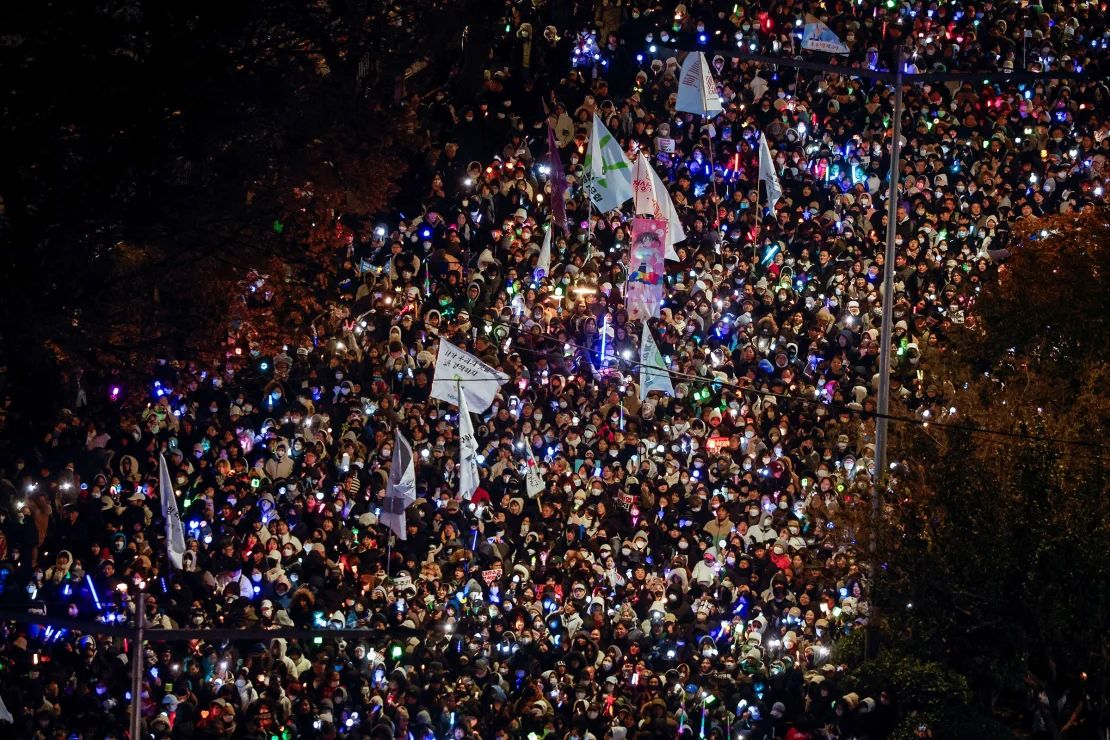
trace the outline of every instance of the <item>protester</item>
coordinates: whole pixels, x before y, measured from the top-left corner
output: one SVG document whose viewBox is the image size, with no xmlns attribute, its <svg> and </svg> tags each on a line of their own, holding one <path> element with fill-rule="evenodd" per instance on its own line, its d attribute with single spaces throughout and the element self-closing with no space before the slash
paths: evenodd
<svg viewBox="0 0 1110 740">
<path fill-rule="evenodd" d="M 478 99 L 449 96 L 421 109 L 429 154 L 402 198 L 419 203 L 357 230 L 339 280 L 320 296 L 330 310 L 273 357 L 254 351 L 207 369 L 172 359 L 155 368 L 144 412 L 111 425 L 91 406 L 69 413 L 6 468 L 0 510 L 0 583 L 4 606 L 130 630 L 145 609 L 142 723 L 153 737 L 495 738 L 882 737 L 895 722 L 898 686 L 875 698 L 843 692 L 835 645 L 868 620 L 870 572 L 858 538 L 872 482 L 892 86 L 848 75 L 772 68 L 714 53 L 727 48 L 793 57 L 806 12 L 817 13 L 851 50 L 843 66 L 886 67 L 893 44 L 904 42 L 913 71 L 1059 70 L 1059 79 L 915 84 L 906 88 L 896 232 L 892 390 L 897 403 L 922 419 L 946 414 L 945 388 L 924 381 L 916 366 L 958 326 L 974 322 L 975 295 L 1003 271 L 1013 222 L 1030 216 L 1071 212 L 1103 199 L 1108 150 L 1105 19 L 1099 5 L 1063 0 L 1026 13 L 1011 5 L 840 3 L 828 13 L 813 5 L 613 2 L 573 19 L 557 4 L 514 4 Z M 130 664 L 123 635 L 8 624 L 0 651 L 4 698 L 20 737 L 120 736 L 130 707 Z M 686 235 L 666 267 L 663 306 L 648 322 L 674 391 L 640 395 L 643 321 L 630 321 L 625 295 L 631 211 L 590 212 L 582 186 L 594 112 L 629 156 L 642 151 L 665 184 Z M 472 409 L 480 485 L 469 499 L 460 495 L 459 409 L 431 395 L 436 362 L 446 340 L 508 376 L 488 409 Z M 680 60 L 662 47 L 698 45 L 703 34 L 724 110 L 709 120 L 675 110 Z M 415 457 L 416 501 L 404 512 L 404 537 L 390 538 L 385 497 L 398 429 Z M 168 563 L 159 480 L 159 455 L 167 460 L 187 546 L 180 571 Z M 566 231 L 552 226 L 551 125 L 568 180 Z M 771 212 L 758 177 L 759 134 L 767 137 L 784 194 Z M 249 629 L 250 638 L 159 639 L 159 629 Z M 365 629 L 364 636 L 299 638 L 254 636 L 287 629 Z M 550 267 L 537 274 L 546 229 L 552 228 Z M 597 56 L 579 52 L 587 29 L 597 30 Z M 529 493 L 529 459 L 542 477 L 542 491 Z"/>
</svg>

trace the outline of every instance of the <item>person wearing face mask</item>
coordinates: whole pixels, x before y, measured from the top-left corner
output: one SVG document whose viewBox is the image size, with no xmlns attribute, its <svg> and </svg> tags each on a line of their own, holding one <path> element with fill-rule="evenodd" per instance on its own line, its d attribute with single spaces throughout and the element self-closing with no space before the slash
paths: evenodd
<svg viewBox="0 0 1110 740">
<path fill-rule="evenodd" d="M 778 533 L 773 523 L 773 518 L 771 512 L 763 512 L 760 517 L 758 524 L 750 527 L 749 532 L 754 542 L 759 543 L 767 543 L 777 539 Z"/>
<path fill-rule="evenodd" d="M 295 463 L 288 454 L 288 445 L 283 441 L 275 445 L 273 453 L 266 462 L 264 468 L 267 476 L 271 479 L 282 479 L 290 477 L 294 471 Z"/>
</svg>

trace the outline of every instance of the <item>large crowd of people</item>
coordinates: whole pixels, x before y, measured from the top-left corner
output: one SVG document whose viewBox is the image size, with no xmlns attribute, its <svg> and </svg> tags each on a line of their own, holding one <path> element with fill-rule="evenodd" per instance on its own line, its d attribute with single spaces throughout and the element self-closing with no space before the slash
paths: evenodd
<svg viewBox="0 0 1110 740">
<path fill-rule="evenodd" d="M 892 395 L 908 415 L 943 417 L 948 389 L 918 371 L 919 362 L 974 319 L 975 296 L 1003 270 L 1015 220 L 1075 211 L 1102 200 L 1110 150 L 1104 5 L 1070 0 L 1033 5 L 882 2 L 686 3 L 510 3 L 479 92 L 448 82 L 433 98 L 407 98 L 403 111 L 428 154 L 408 172 L 402 208 L 356 230 L 324 297 L 330 309 L 279 354 L 251 353 L 205 369 L 173 358 L 152 368 L 145 411 L 109 425 L 85 395 L 112 396 L 116 389 L 84 389 L 50 430 L 6 463 L 0 497 L 0 604 L 104 627 L 106 632 L 6 623 L 0 645 L 0 693 L 18 738 L 121 737 L 131 708 L 130 641 L 108 628 L 147 623 L 140 705 L 144 731 L 155 738 L 878 738 L 899 723 L 899 688 L 868 697 L 846 690 L 838 644 L 867 623 L 870 585 L 865 543 L 856 540 L 873 481 L 892 86 L 851 75 L 777 68 L 732 57 L 730 51 L 794 57 L 806 12 L 819 15 L 852 50 L 839 66 L 883 69 L 902 43 L 910 72 L 984 72 L 989 80 L 906 85 L 893 300 Z M 668 264 L 663 307 L 648 323 L 673 376 L 674 395 L 639 393 L 640 321 L 629 321 L 624 299 L 631 211 L 593 212 L 583 192 L 583 166 L 594 112 L 630 155 L 643 151 L 666 184 L 687 235 Z M 459 496 L 459 410 L 429 396 L 440 339 L 463 348 L 510 376 L 490 409 L 474 416 L 482 485 L 469 499 Z M 710 119 L 675 111 L 680 50 L 705 47 L 725 109 Z M 418 498 L 406 512 L 406 537 L 393 539 L 380 518 L 397 429 L 413 444 Z M 554 230 L 551 274 L 535 274 L 552 199 L 549 125 L 567 173 L 569 228 Z M 181 570 L 168 563 L 159 486 L 159 454 L 167 459 L 188 544 Z M 785 194 L 771 213 L 757 183 L 759 134 L 767 135 Z M 249 630 L 250 639 L 205 636 L 162 641 L 159 629 Z M 527 495 L 527 446 L 542 472 L 544 489 Z M 1060 77 L 1009 82 L 1014 71 L 1059 71 Z"/>
</svg>

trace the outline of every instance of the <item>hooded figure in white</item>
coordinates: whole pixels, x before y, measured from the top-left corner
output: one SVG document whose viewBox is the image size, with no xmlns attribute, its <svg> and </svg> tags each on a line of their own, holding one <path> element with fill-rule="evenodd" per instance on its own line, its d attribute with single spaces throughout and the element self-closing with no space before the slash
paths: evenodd
<svg viewBox="0 0 1110 740">
<path fill-rule="evenodd" d="M 778 533 L 774 527 L 772 521 L 772 516 L 768 513 L 764 513 L 760 523 L 750 528 L 749 531 L 753 541 L 757 543 L 765 543 L 777 539 Z"/>
</svg>

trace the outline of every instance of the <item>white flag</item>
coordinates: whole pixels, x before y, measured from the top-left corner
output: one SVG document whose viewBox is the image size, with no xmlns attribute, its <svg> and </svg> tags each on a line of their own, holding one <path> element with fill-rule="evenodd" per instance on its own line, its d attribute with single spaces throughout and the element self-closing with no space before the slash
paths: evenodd
<svg viewBox="0 0 1110 740">
<path fill-rule="evenodd" d="M 177 506 L 173 484 L 164 455 L 160 453 L 159 458 L 159 482 L 162 514 L 165 520 L 167 555 L 172 565 L 180 570 L 183 566 L 183 556 L 186 550 L 181 519 Z"/>
<path fill-rule="evenodd" d="M 666 367 L 662 356 L 646 322 L 643 327 L 640 351 L 640 400 L 646 399 L 650 391 L 662 391 L 665 395 L 674 396 L 674 391 L 669 372 Z"/>
<path fill-rule="evenodd" d="M 458 389 L 460 385 L 469 405 L 477 413 L 482 413 L 491 405 L 501 385 L 509 381 L 510 377 L 490 366 L 473 355 L 440 338 L 437 359 L 430 396 L 458 406 Z"/>
<path fill-rule="evenodd" d="M 469 500 L 480 484 L 477 456 L 478 452 L 477 442 L 474 435 L 474 430 L 467 403 L 465 390 L 459 397 L 459 405 L 460 469 L 459 473 L 460 493 L 465 500 Z"/>
<path fill-rule="evenodd" d="M 689 53 L 684 60 L 680 72 L 676 103 L 676 111 L 688 112 L 707 117 L 711 114 L 721 112 L 723 108 L 712 73 L 703 52 Z"/>
<path fill-rule="evenodd" d="M 545 228 L 545 232 L 544 237 L 534 272 L 534 279 L 537 281 L 550 274 L 551 266 L 552 227 L 549 222 Z"/>
<path fill-rule="evenodd" d="M 587 177 L 585 185 L 589 193 L 593 206 L 603 213 L 616 209 L 632 197 L 632 177 L 630 164 L 622 148 L 595 113 L 586 158 L 584 163 Z"/>
<path fill-rule="evenodd" d="M 849 54 L 849 49 L 833 31 L 824 23 L 812 15 L 806 14 L 801 45 L 803 49 L 812 50 L 844 55 Z"/>
<path fill-rule="evenodd" d="M 410 444 L 400 431 L 396 429 L 391 465 L 386 486 L 386 495 L 379 518 L 380 522 L 386 524 L 399 540 L 405 540 L 407 536 L 405 511 L 416 499 L 416 482 L 412 449 Z"/>
<path fill-rule="evenodd" d="M 668 190 L 645 156 L 642 149 L 637 154 L 633 170 L 634 206 L 636 215 L 647 215 L 659 220 L 663 220 L 669 223 L 665 241 L 665 259 L 676 261 L 679 259 L 674 247 L 675 244 L 684 240 L 686 236 Z"/>
<path fill-rule="evenodd" d="M 763 133 L 760 140 L 759 163 L 759 181 L 764 184 L 769 209 L 773 212 L 776 204 L 782 195 L 782 190 L 773 159 L 767 141 L 765 133 Z"/>
<path fill-rule="evenodd" d="M 526 490 L 528 496 L 534 498 L 546 488 L 545 483 L 541 472 L 535 459 L 531 444 L 525 439 L 526 461 L 526 470 L 525 474 Z"/>
</svg>

